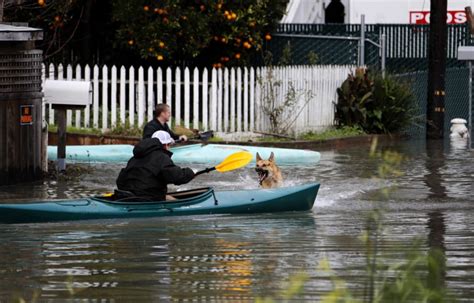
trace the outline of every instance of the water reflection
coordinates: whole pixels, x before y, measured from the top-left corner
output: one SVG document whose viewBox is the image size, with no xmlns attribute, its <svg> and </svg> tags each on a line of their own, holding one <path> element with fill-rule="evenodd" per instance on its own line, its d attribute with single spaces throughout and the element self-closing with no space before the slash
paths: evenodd
<svg viewBox="0 0 474 303">
<path fill-rule="evenodd" d="M 443 180 L 441 170 L 445 164 L 445 160 L 443 150 L 443 141 L 435 140 L 429 140 L 426 144 L 426 153 L 427 157 L 426 164 L 427 173 L 425 176 L 425 182 L 428 187 L 430 192 L 428 197 L 431 199 L 441 199 L 447 197 L 446 188 L 443 184 Z"/>
<path fill-rule="evenodd" d="M 339 151 L 323 151 L 320 164 L 313 167 L 283 167 L 287 184 L 299 184 L 317 180 L 323 184 L 312 212 L 237 216 L 204 216 L 173 218 L 116 220 L 27 225 L 0 225 L 0 302 L 9 302 L 18 297 L 30 299 L 39 288 L 40 301 L 64 301 L 72 298 L 88 302 L 109 301 L 134 301 L 153 302 L 179 300 L 218 301 L 252 301 L 258 296 L 273 296 L 283 290 L 290 276 L 304 271 L 310 276 L 301 298 L 316 301 L 330 288 L 328 277 L 317 270 L 319 262 L 326 258 L 335 273 L 344 279 L 353 292 L 362 292 L 366 280 L 364 246 L 358 238 L 365 228 L 367 214 L 377 205 L 384 205 L 384 240 L 380 248 L 380 253 L 390 256 L 394 263 L 400 262 L 404 251 L 410 247 L 414 238 L 427 239 L 421 249 L 425 252 L 442 251 L 441 272 L 429 272 L 433 288 L 444 284 L 460 298 L 469 301 L 473 297 L 474 269 L 472 262 L 474 247 L 474 205 L 471 197 L 474 180 L 474 154 L 467 151 L 454 150 L 447 145 L 413 142 L 398 142 L 380 148 L 389 148 L 400 152 L 408 158 L 403 168 L 407 173 L 398 180 L 381 182 L 371 179 L 378 164 L 368 157 L 368 148 L 349 147 Z M 0 201 L 29 201 L 33 199 L 75 198 L 110 190 L 122 165 L 97 165 L 95 172 L 77 181 L 62 183 L 23 184 L 15 187 L 0 188 Z M 198 187 L 214 184 L 218 189 L 233 188 L 257 188 L 254 169 L 249 168 L 226 174 L 208 174 L 186 186 Z M 388 200 L 372 193 L 393 185 L 395 189 Z"/>
</svg>

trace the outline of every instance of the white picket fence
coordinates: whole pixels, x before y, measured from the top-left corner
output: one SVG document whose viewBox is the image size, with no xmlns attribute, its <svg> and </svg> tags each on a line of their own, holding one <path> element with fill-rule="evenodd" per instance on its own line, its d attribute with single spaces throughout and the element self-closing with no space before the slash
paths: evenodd
<svg viewBox="0 0 474 303">
<path fill-rule="evenodd" d="M 137 69 L 112 66 L 77 67 L 50 64 L 44 71 L 42 78 L 93 81 L 93 104 L 82 110 L 68 111 L 67 123 L 76 127 L 93 128 L 105 130 L 116 127 L 119 123 L 140 126 L 152 119 L 154 106 L 158 103 L 168 103 L 172 109 L 172 119 L 176 125 L 220 132 L 271 131 L 268 110 L 285 103 L 285 100 L 293 99 L 293 104 L 285 108 L 280 118 L 291 132 L 298 133 L 311 130 L 321 130 L 334 124 L 334 101 L 336 101 L 336 88 L 340 86 L 354 66 L 293 66 L 269 68 L 255 68 L 193 69 L 167 68 L 166 70 L 149 68 L 145 71 L 142 66 Z M 48 107 L 45 117 L 50 124 L 55 124 L 54 110 Z M 273 107 L 269 104 L 274 100 Z"/>
</svg>

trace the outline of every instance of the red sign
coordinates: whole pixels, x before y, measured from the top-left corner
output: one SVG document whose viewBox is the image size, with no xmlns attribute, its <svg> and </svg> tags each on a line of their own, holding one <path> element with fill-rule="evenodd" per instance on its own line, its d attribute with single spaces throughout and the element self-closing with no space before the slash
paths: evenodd
<svg viewBox="0 0 474 303">
<path fill-rule="evenodd" d="M 20 125 L 29 125 L 33 124 L 33 105 L 21 105 L 20 108 Z"/>
<path fill-rule="evenodd" d="M 410 23 L 413 24 L 429 24 L 430 20 L 430 12 L 428 11 L 411 11 L 410 14 Z M 468 20 L 467 19 L 465 11 L 448 11 L 447 16 L 447 23 L 450 24 L 460 24 L 464 23 Z"/>
</svg>

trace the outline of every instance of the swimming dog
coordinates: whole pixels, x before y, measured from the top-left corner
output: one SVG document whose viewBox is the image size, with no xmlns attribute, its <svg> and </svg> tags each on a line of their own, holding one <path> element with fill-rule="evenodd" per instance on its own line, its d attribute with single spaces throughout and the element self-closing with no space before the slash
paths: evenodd
<svg viewBox="0 0 474 303">
<path fill-rule="evenodd" d="M 256 165 L 255 169 L 258 175 L 259 184 L 263 188 L 273 188 L 281 186 L 283 182 L 282 174 L 278 166 L 276 165 L 273 152 L 272 151 L 268 160 L 263 160 L 257 152 L 256 156 Z"/>
</svg>

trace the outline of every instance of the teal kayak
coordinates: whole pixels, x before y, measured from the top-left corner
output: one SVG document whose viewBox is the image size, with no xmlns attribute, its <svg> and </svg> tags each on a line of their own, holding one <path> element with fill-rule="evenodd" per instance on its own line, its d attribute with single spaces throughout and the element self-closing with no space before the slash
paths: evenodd
<svg viewBox="0 0 474 303">
<path fill-rule="evenodd" d="M 320 153 L 315 151 L 297 149 L 275 148 L 236 145 L 204 144 L 191 144 L 172 148 L 173 156 L 173 161 L 178 164 L 186 164 L 190 163 L 205 164 L 218 164 L 231 154 L 240 151 L 247 151 L 251 153 L 255 156 L 257 152 L 265 159 L 269 157 L 271 152 L 273 152 L 278 165 L 311 164 L 315 164 L 319 162 L 320 158 Z M 66 159 L 81 162 L 126 162 L 132 157 L 134 145 L 79 145 L 77 146 L 66 146 Z M 51 161 L 57 159 L 57 146 L 48 146 L 48 157 Z"/>
<path fill-rule="evenodd" d="M 316 183 L 283 188 L 270 189 L 223 191 L 215 191 L 211 188 L 206 188 L 170 193 L 177 200 L 171 201 L 149 201 L 135 197 L 115 199 L 114 195 L 68 200 L 29 203 L 25 204 L 0 204 L 0 223 L 34 223 L 77 220 L 106 219 L 139 218 L 172 216 L 189 215 L 267 213 L 289 211 L 306 211 L 312 209 L 320 185 Z"/>
</svg>

